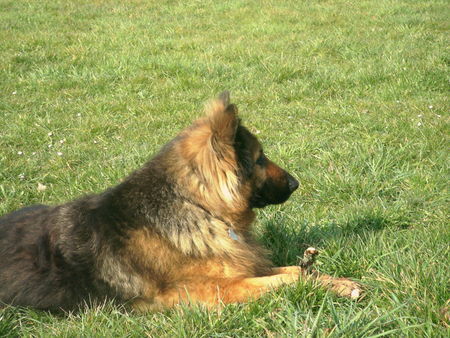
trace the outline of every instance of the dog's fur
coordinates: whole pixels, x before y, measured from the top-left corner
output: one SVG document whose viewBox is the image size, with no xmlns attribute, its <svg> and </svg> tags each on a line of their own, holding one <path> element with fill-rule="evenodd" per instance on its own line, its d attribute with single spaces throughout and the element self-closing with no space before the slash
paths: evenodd
<svg viewBox="0 0 450 338">
<path fill-rule="evenodd" d="M 219 98 L 211 102 L 205 116 L 183 131 L 142 168 L 134 172 L 120 184 L 98 195 L 92 195 L 58 206 L 35 206 L 24 208 L 0 218 L 0 303 L 47 309 L 74 309 L 86 302 L 112 299 L 141 310 L 159 309 L 183 302 L 203 303 L 211 306 L 220 303 L 240 302 L 259 296 L 272 288 L 285 283 L 294 283 L 302 273 L 298 267 L 272 268 L 265 252 L 252 238 L 249 228 L 255 217 L 253 208 L 285 202 L 299 184 L 292 176 L 269 160 L 263 153 L 260 143 L 239 121 L 235 105 L 229 103 L 229 95 L 225 91 Z M 346 295 L 355 286 L 348 281 L 340 282 L 325 275 L 318 278 Z"/>
</svg>

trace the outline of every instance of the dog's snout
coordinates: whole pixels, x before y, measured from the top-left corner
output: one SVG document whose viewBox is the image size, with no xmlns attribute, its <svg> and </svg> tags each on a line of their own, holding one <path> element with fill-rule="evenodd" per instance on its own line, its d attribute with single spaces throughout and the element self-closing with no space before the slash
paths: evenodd
<svg viewBox="0 0 450 338">
<path fill-rule="evenodd" d="M 296 190 L 299 186 L 299 182 L 292 176 L 288 174 L 288 182 L 289 190 L 292 192 Z"/>
</svg>

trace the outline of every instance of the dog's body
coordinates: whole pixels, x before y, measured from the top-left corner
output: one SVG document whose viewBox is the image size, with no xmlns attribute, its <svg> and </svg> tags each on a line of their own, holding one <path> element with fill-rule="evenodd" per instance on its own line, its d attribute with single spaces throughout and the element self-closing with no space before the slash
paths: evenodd
<svg viewBox="0 0 450 338">
<path fill-rule="evenodd" d="M 238 302 L 257 297 L 278 285 L 295 282 L 302 273 L 299 267 L 272 268 L 263 249 L 253 241 L 249 228 L 254 219 L 253 208 L 284 202 L 299 185 L 293 177 L 266 158 L 258 141 L 238 120 L 236 107 L 229 103 L 228 93 L 224 93 L 210 105 L 207 116 L 197 121 L 164 147 L 153 159 L 118 185 L 98 195 L 88 196 L 60 206 L 35 206 L 22 209 L 0 218 L 0 303 L 48 309 L 74 309 L 86 302 L 114 299 L 120 303 L 127 303 L 140 310 L 146 310 L 172 306 L 184 301 L 214 305 L 220 302 Z M 319 280 L 346 295 L 357 287 L 355 283 L 320 275 Z"/>
</svg>

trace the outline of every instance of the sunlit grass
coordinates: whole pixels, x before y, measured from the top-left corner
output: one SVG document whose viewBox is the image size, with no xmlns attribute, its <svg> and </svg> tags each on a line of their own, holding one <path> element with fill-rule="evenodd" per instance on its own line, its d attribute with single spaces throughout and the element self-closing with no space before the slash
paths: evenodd
<svg viewBox="0 0 450 338">
<path fill-rule="evenodd" d="M 140 315 L 106 304 L 64 317 L 28 309 L 0 309 L 0 335 L 43 336 L 261 336 L 445 336 L 449 334 L 442 310 L 450 297 L 448 161 L 449 151 L 448 13 L 450 9 L 447 1 L 227 1 L 0 1 L 0 215 L 32 203 L 59 204 L 87 193 L 102 191 L 144 163 L 157 149 L 201 113 L 203 102 L 225 89 L 230 90 L 245 124 L 260 137 L 267 154 L 301 181 L 300 189 L 287 204 L 261 209 L 255 229 L 260 240 L 273 251 L 273 261 L 279 265 L 294 264 L 305 247 L 312 245 L 322 250 L 317 267 L 324 272 L 359 279 L 366 287 L 366 297 L 358 303 L 336 297 L 309 283 L 283 289 L 256 302 L 210 311 L 199 308 L 181 308 L 163 313 Z"/>
</svg>

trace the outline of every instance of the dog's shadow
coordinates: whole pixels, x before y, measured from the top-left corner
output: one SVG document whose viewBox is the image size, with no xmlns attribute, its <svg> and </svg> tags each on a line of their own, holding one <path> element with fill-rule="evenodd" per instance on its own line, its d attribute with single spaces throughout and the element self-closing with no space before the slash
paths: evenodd
<svg viewBox="0 0 450 338">
<path fill-rule="evenodd" d="M 259 239 L 265 247 L 271 251 L 271 259 L 276 266 L 296 265 L 298 261 L 298 258 L 302 256 L 305 249 L 309 247 L 326 248 L 328 243 L 335 241 L 345 240 L 354 237 L 363 240 L 370 234 L 381 230 L 389 225 L 389 221 L 380 215 L 366 215 L 355 217 L 341 224 L 332 222 L 325 224 L 316 225 L 305 222 L 293 225 L 291 220 L 284 219 L 284 216 L 276 216 L 261 222 L 260 233 Z"/>
</svg>

